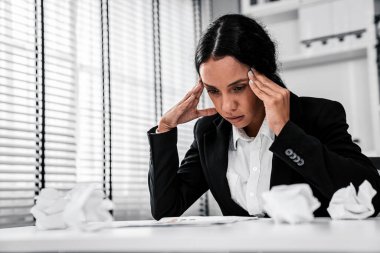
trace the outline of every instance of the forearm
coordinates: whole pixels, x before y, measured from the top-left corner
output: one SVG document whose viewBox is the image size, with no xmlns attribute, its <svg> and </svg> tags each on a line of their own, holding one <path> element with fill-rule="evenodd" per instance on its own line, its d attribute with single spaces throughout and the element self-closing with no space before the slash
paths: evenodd
<svg viewBox="0 0 380 253">
<path fill-rule="evenodd" d="M 179 192 L 178 186 L 176 182 L 176 175 L 179 165 L 177 147 L 176 148 L 177 140 L 177 128 L 173 129 L 164 133 L 154 134 L 157 131 L 155 127 L 148 132 L 149 142 L 151 148 L 149 169 L 148 178 L 152 214 L 155 219 L 159 219 L 166 216 L 179 216 L 181 213 L 175 205 L 178 201 L 178 197 L 177 193 Z"/>
<path fill-rule="evenodd" d="M 197 148 L 193 144 L 187 153 L 181 166 L 179 164 L 177 145 L 177 128 L 171 130 L 165 133 L 155 134 L 155 127 L 148 132 L 151 152 L 148 179 L 150 194 L 152 215 L 155 219 L 159 219 L 163 217 L 174 216 L 179 216 L 207 190 L 201 170 Z"/>
<path fill-rule="evenodd" d="M 365 180 L 368 180 L 376 190 L 380 193 L 380 178 L 376 170 L 371 164 L 368 158 L 361 154 L 360 150 L 350 139 L 348 133 L 335 137 L 340 140 L 333 143 L 323 143 L 317 138 L 304 132 L 302 129 L 292 122 L 288 122 L 274 142 L 270 149 L 273 153 L 299 173 L 306 181 L 320 191 L 327 199 L 331 199 L 335 191 L 352 183 L 357 187 Z M 375 207 L 380 208 L 380 195 L 378 194 L 373 201 Z M 297 156 L 303 161 L 299 162 L 295 156 Z M 289 155 L 290 150 L 295 154 Z"/>
</svg>

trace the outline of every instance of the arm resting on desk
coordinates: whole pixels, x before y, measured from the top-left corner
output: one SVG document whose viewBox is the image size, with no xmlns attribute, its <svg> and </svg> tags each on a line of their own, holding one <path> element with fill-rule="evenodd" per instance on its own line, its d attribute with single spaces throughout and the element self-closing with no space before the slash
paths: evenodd
<svg viewBox="0 0 380 253">
<path fill-rule="evenodd" d="M 200 162 L 196 141 L 195 139 L 190 148 L 179 166 L 179 162 L 177 146 L 177 128 L 171 130 L 170 132 L 155 134 L 156 126 L 148 131 L 148 138 L 151 149 L 150 156 L 150 161 L 148 179 L 150 194 L 151 208 L 152 216 L 157 220 L 163 217 L 178 216 L 182 215 L 192 204 L 208 190 L 208 186 L 203 175 L 202 168 Z"/>
<path fill-rule="evenodd" d="M 278 157 L 285 162 L 307 181 L 310 185 L 314 186 L 329 202 L 333 194 L 339 189 L 347 186 L 352 182 L 357 189 L 364 180 L 368 180 L 377 192 L 372 201 L 376 210 L 374 216 L 380 211 L 380 178 L 376 170 L 368 158 L 362 154 L 360 149 L 356 144 L 352 142 L 350 134 L 347 132 L 348 126 L 346 122 L 346 117 L 344 109 L 342 105 L 336 102 L 329 102 L 319 111 L 319 118 L 315 121 L 313 129 L 318 129 L 313 133 L 307 134 L 303 129 L 293 122 L 289 121 L 282 130 L 270 149 Z M 286 149 L 290 149 L 303 160 L 302 165 L 296 164 L 286 153 Z"/>
</svg>

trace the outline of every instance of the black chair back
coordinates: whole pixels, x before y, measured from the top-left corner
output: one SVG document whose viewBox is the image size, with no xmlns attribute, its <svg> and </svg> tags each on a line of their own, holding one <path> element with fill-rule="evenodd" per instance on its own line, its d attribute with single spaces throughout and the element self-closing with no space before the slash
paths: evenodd
<svg viewBox="0 0 380 253">
<path fill-rule="evenodd" d="M 369 157 L 369 158 L 377 169 L 380 175 L 380 157 Z"/>
</svg>

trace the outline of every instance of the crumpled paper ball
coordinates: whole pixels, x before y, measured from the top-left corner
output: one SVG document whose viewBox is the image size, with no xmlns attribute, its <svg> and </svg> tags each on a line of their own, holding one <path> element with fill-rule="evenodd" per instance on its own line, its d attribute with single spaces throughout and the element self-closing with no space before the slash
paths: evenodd
<svg viewBox="0 0 380 253">
<path fill-rule="evenodd" d="M 372 203 L 372 199 L 377 193 L 366 179 L 360 186 L 357 195 L 355 188 L 352 183 L 348 186 L 340 189 L 334 193 L 327 210 L 330 215 L 332 219 L 363 219 L 367 218 L 373 214 L 375 210 Z"/>
<path fill-rule="evenodd" d="M 104 193 L 93 184 L 78 184 L 71 190 L 64 194 L 64 193 L 51 188 L 42 189 L 40 193 L 36 198 L 36 205 L 32 207 L 31 212 L 36 219 L 36 227 L 39 229 L 63 229 L 69 227 L 84 230 L 97 230 L 107 226 L 112 222 L 113 218 L 109 211 L 113 209 L 113 203 L 109 199 L 105 199 Z M 92 222 L 97 222 L 95 226 Z"/>
<path fill-rule="evenodd" d="M 36 226 L 40 229 L 58 229 L 67 228 L 63 220 L 63 211 L 67 204 L 68 200 L 64 198 L 64 194 L 63 193 L 51 188 L 44 188 L 36 198 L 37 199 L 36 204 L 31 210 L 32 215 L 36 218 Z"/>
<path fill-rule="evenodd" d="M 320 202 L 314 197 L 311 189 L 308 184 L 294 184 L 292 185 L 283 185 L 275 186 L 269 191 L 262 193 L 262 198 L 264 202 L 263 208 L 270 217 L 277 223 L 281 223 L 281 222 L 293 224 L 313 221 L 314 217 L 313 212 L 320 206 Z"/>
</svg>

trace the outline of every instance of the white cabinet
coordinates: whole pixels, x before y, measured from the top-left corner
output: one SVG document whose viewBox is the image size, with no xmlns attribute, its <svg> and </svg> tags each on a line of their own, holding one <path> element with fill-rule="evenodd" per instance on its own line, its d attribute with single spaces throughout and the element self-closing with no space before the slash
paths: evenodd
<svg viewBox="0 0 380 253">
<path fill-rule="evenodd" d="M 265 25 L 272 38 L 277 44 L 280 67 L 280 74 L 289 89 L 300 96 L 323 97 L 341 102 L 345 106 L 349 127 L 349 131 L 353 138 L 361 147 L 364 153 L 370 156 L 380 156 L 380 94 L 378 78 L 377 56 L 376 45 L 375 5 L 379 3 L 375 0 L 294 0 L 262 1 L 252 6 L 250 0 L 241 0 L 242 14 L 252 17 Z"/>
</svg>

